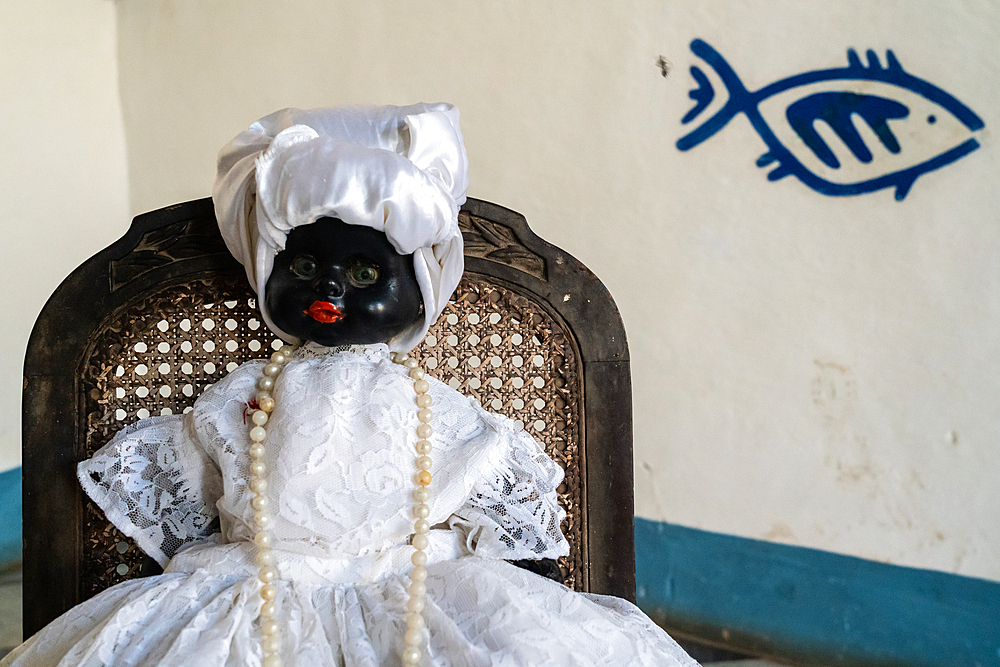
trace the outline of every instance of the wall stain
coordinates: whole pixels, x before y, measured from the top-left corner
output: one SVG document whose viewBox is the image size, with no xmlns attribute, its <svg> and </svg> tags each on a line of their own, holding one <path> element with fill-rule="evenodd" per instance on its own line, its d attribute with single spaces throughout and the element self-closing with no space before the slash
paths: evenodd
<svg viewBox="0 0 1000 667">
<path fill-rule="evenodd" d="M 910 480 L 912 484 L 917 486 L 921 491 L 927 489 L 921 478 L 919 474 L 916 470 L 911 470 Z"/>
<path fill-rule="evenodd" d="M 811 383 L 811 396 L 813 404 L 817 407 L 825 426 L 830 430 L 842 431 L 855 410 L 857 401 L 857 391 L 856 382 L 850 368 L 840 364 L 814 359 L 817 372 Z"/>
<path fill-rule="evenodd" d="M 816 373 L 812 380 L 810 393 L 812 402 L 817 410 L 821 426 L 826 435 L 826 449 L 823 461 L 825 466 L 833 471 L 837 483 L 863 494 L 870 499 L 878 497 L 884 471 L 878 464 L 872 452 L 866 435 L 855 432 L 856 415 L 859 404 L 856 379 L 851 367 L 833 361 L 814 359 Z"/>
<path fill-rule="evenodd" d="M 852 448 L 834 454 L 835 467 L 838 482 L 844 485 L 863 487 L 865 495 L 873 499 L 878 495 L 880 476 L 883 471 L 874 461 L 867 440 L 864 436 L 854 435 Z"/>
<path fill-rule="evenodd" d="M 793 540 L 795 536 L 791 528 L 783 522 L 772 523 L 771 528 L 763 535 L 762 539 L 771 541 L 780 540 Z"/>
<path fill-rule="evenodd" d="M 961 566 L 967 555 L 965 548 L 960 546 L 956 549 L 953 564 L 953 572 L 958 572 L 961 570 Z"/>
</svg>

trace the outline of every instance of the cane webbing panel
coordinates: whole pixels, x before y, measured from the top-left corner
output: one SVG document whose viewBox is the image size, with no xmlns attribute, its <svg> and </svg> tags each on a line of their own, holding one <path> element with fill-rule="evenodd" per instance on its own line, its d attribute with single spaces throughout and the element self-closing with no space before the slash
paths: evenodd
<svg viewBox="0 0 1000 667">
<path fill-rule="evenodd" d="M 568 515 L 562 526 L 572 552 L 560 562 L 568 586 L 583 591 L 587 581 L 581 437 L 582 373 L 577 352 L 560 322 L 538 303 L 507 288 L 467 274 L 436 325 L 414 353 L 428 373 L 481 402 L 486 408 L 518 420 L 566 471 L 566 479 L 559 489 L 560 501 Z M 205 388 L 245 361 L 265 356 L 281 344 L 261 322 L 253 296 L 241 275 L 200 279 L 166 286 L 119 312 L 92 341 L 81 379 L 86 415 L 84 451 L 79 452 L 79 459 L 89 457 L 123 427 L 149 415 L 176 414 L 186 411 Z M 145 557 L 133 542 L 109 524 L 95 504 L 86 502 L 82 541 L 85 557 L 81 575 L 81 594 L 84 599 L 116 583 L 140 575 Z"/>
</svg>

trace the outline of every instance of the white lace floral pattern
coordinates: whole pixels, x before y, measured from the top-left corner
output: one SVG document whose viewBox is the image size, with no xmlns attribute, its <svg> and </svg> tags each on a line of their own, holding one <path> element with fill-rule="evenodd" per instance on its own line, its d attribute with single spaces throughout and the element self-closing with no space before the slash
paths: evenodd
<svg viewBox="0 0 1000 667">
<path fill-rule="evenodd" d="M 313 556 L 346 557 L 363 555 L 404 542 L 408 535 L 416 418 L 410 383 L 403 369 L 389 361 L 385 345 L 323 354 L 308 345 L 283 370 L 274 389 L 277 406 L 269 422 L 269 495 L 276 506 L 272 531 L 277 548 Z M 252 398 L 262 362 L 251 362 L 237 369 L 203 394 L 187 416 L 146 419 L 122 431 L 78 470 L 82 484 L 112 520 L 162 564 L 185 547 L 207 537 L 216 514 L 226 543 L 252 539 L 245 407 Z M 475 554 L 506 559 L 557 557 L 569 552 L 558 526 L 565 513 L 559 508 L 555 490 L 563 474 L 533 439 L 507 419 L 484 411 L 479 405 L 436 380 L 431 389 L 435 407 L 435 495 L 431 503 L 434 524 L 457 517 L 464 529 L 474 533 Z"/>
<path fill-rule="evenodd" d="M 274 391 L 277 406 L 268 423 L 268 459 L 273 541 L 286 666 L 374 667 L 398 664 L 405 618 L 413 464 L 416 417 L 411 382 L 382 345 L 331 352 L 309 346 L 299 351 L 279 375 Z M 111 520 L 166 568 L 163 576 L 127 581 L 70 610 L 0 662 L 0 667 L 57 665 L 260 666 L 260 654 L 254 626 L 259 599 L 253 549 L 245 411 L 263 362 L 250 362 L 205 391 L 188 415 L 148 419 L 124 430 L 77 470 L 82 484 Z M 558 525 L 564 516 L 555 493 L 563 472 L 523 430 L 434 380 L 434 457 L 427 592 L 428 666 L 594 665 L 696 665 L 664 632 L 626 601 L 580 594 L 500 560 L 557 557 L 569 551 Z"/>
<path fill-rule="evenodd" d="M 138 542 L 143 550 L 163 565 L 184 545 L 201 540 L 212 534 L 214 520 L 218 514 L 214 503 L 222 494 L 221 473 L 191 435 L 192 421 L 187 416 L 150 417 L 122 430 L 103 448 L 79 468 L 79 479 L 86 492 L 105 512 L 109 520 Z"/>
</svg>

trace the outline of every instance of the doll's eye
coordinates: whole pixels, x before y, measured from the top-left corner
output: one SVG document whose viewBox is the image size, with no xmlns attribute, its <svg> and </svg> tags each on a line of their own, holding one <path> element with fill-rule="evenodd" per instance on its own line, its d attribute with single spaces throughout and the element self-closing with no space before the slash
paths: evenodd
<svg viewBox="0 0 1000 667">
<path fill-rule="evenodd" d="M 293 273 L 302 278 L 312 278 L 316 276 L 317 272 L 317 265 L 315 260 L 311 256 L 305 255 L 297 255 L 293 260 L 291 266 Z"/>
<path fill-rule="evenodd" d="M 377 267 L 370 264 L 362 263 L 356 263 L 350 267 L 349 275 L 350 280 L 356 287 L 365 287 L 377 283 L 379 276 L 379 271 Z"/>
</svg>

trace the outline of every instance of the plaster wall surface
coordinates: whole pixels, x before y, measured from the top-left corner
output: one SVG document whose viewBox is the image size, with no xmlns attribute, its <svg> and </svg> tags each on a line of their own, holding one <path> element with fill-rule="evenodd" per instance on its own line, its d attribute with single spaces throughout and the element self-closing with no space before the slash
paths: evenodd
<svg viewBox="0 0 1000 667">
<path fill-rule="evenodd" d="M 777 0 L 767 3 L 628 0 L 615 3 L 330 2 L 326 0 L 118 0 L 117 13 L 121 90 L 133 214 L 211 193 L 217 149 L 257 118 L 282 107 L 447 100 L 459 105 L 471 164 L 471 194 L 523 212 L 538 234 L 577 256 L 600 276 L 618 302 L 630 337 L 635 403 L 636 510 L 643 517 L 743 536 L 796 544 L 895 563 L 1000 580 L 1000 409 L 1000 241 L 997 146 L 992 134 L 1000 121 L 1000 5 L 983 0 L 898 2 Z M 847 47 L 892 51 L 907 70 L 946 90 L 981 115 L 980 150 L 920 179 L 902 202 L 889 189 L 857 197 L 826 197 L 790 177 L 773 183 L 754 164 L 765 144 L 742 115 L 689 153 L 674 144 L 690 128 L 679 121 L 693 105 L 690 41 L 701 37 L 725 55 L 750 90 L 804 71 L 845 66 Z M 73 224 L 91 254 L 103 246 L 92 228 Z M 128 216 L 119 214 L 114 229 L 107 241 L 125 231 Z"/>
<path fill-rule="evenodd" d="M 129 215 L 125 137 L 119 102 L 115 4 L 108 0 L 6 0 L 0 4 L 0 126 L 5 131 L 0 156 L 0 201 L 3 205 L 3 241 L 0 245 L 2 276 L 0 334 L 5 349 L 0 358 L 0 403 L 7 408 L 7 417 L 0 421 L 0 471 L 16 466 L 20 460 L 20 402 L 24 353 L 32 326 L 45 301 L 66 276 L 93 253 L 115 240 L 126 228 Z"/>
</svg>

